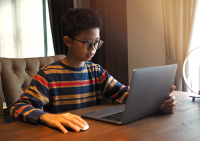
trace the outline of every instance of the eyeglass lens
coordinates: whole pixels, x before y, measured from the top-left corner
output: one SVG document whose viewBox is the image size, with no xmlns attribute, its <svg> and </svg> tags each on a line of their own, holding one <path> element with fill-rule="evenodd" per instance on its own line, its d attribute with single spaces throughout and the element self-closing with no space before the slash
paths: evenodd
<svg viewBox="0 0 200 141">
<path fill-rule="evenodd" d="M 94 46 L 96 48 L 94 49 L 99 49 L 100 48 L 102 44 L 101 39 L 100 41 L 94 42 L 85 42 L 84 44 L 84 48 L 88 50 Z"/>
</svg>

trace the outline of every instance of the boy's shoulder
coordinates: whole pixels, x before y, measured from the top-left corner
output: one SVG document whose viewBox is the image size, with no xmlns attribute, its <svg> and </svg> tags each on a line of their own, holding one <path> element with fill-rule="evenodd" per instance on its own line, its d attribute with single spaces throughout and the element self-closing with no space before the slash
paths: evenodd
<svg viewBox="0 0 200 141">
<path fill-rule="evenodd" d="M 39 69 L 42 71 L 53 70 L 55 71 L 58 70 L 67 70 L 76 71 L 78 70 L 67 66 L 65 66 L 59 59 L 59 61 L 49 64 Z M 96 64 L 92 62 L 87 62 L 86 60 L 84 67 L 82 68 L 77 69 L 80 71 L 85 69 L 89 69 L 92 70 L 90 69 L 97 71 L 103 70 L 103 68 L 98 64 Z"/>
<path fill-rule="evenodd" d="M 63 69 L 63 68 L 62 64 L 60 60 L 59 60 L 55 62 L 44 66 L 45 67 L 40 68 L 40 70 L 44 70 L 43 71 L 45 70 L 52 69 Z"/>
</svg>

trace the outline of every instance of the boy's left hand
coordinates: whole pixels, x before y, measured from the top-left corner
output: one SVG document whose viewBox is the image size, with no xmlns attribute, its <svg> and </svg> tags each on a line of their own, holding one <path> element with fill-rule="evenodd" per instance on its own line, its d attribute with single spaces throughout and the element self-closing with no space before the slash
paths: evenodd
<svg viewBox="0 0 200 141">
<path fill-rule="evenodd" d="M 175 109 L 177 102 L 175 99 L 175 96 L 169 96 L 169 99 L 163 102 L 160 108 L 161 110 L 167 113 L 173 113 Z M 174 91 L 176 88 L 174 85 L 171 87 L 170 93 Z"/>
</svg>

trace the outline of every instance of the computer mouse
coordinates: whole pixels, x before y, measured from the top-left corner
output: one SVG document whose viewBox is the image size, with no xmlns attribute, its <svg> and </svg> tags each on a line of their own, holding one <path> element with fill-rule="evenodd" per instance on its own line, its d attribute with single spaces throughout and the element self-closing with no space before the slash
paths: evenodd
<svg viewBox="0 0 200 141">
<path fill-rule="evenodd" d="M 89 129 L 89 125 L 85 125 L 85 127 L 79 130 L 84 131 L 88 129 Z"/>
</svg>

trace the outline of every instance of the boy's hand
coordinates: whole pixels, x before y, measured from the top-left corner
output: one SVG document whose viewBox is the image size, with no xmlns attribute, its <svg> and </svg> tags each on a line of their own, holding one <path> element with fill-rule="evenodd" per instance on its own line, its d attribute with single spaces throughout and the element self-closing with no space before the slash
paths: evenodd
<svg viewBox="0 0 200 141">
<path fill-rule="evenodd" d="M 163 103 L 160 108 L 161 110 L 167 113 L 173 113 L 175 109 L 177 102 L 175 99 L 175 96 L 169 96 L 169 99 L 163 102 Z M 171 87 L 170 93 L 174 91 L 176 88 L 174 85 Z"/>
<path fill-rule="evenodd" d="M 80 117 L 76 115 L 68 113 L 62 114 L 52 114 L 46 113 L 42 115 L 39 119 L 40 122 L 46 124 L 47 126 L 60 129 L 63 133 L 68 133 L 67 129 L 64 127 L 69 127 L 73 129 L 74 131 L 79 132 L 80 130 L 80 129 L 84 128 L 85 125 L 87 125 L 87 122 L 85 121 Z"/>
</svg>

